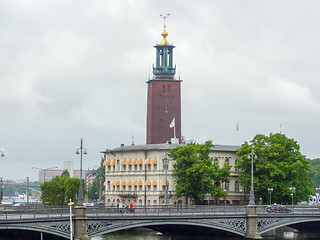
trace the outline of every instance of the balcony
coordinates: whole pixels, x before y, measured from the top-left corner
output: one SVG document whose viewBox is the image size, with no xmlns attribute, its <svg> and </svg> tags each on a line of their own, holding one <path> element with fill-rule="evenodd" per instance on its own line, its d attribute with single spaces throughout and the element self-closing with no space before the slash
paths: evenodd
<svg viewBox="0 0 320 240">
<path fill-rule="evenodd" d="M 135 191 L 118 191 L 118 194 L 117 195 L 122 198 L 137 198 L 137 192 Z"/>
</svg>

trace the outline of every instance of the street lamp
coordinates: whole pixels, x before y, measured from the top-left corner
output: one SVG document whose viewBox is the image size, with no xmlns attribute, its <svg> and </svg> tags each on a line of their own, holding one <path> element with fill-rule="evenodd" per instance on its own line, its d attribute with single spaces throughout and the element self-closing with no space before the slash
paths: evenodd
<svg viewBox="0 0 320 240">
<path fill-rule="evenodd" d="M 72 205 L 74 205 L 74 202 L 71 201 L 71 198 L 68 204 L 70 207 L 70 240 L 74 239 L 73 238 L 73 232 L 72 217 Z"/>
<path fill-rule="evenodd" d="M 268 188 L 268 190 L 270 198 L 270 206 L 271 204 L 271 195 L 273 191 L 273 188 Z"/>
<path fill-rule="evenodd" d="M 82 158 L 83 154 L 87 155 L 87 153 L 86 149 L 83 148 L 83 139 L 81 138 L 80 144 L 80 148 L 77 149 L 76 154 L 79 155 L 80 153 L 80 182 L 79 191 L 78 202 L 78 206 L 82 206 L 83 204 L 83 194 L 82 177 Z"/>
<path fill-rule="evenodd" d="M 42 168 L 32 167 L 32 169 L 37 169 L 43 171 L 43 183 L 46 182 L 46 171 L 49 170 L 57 169 L 58 168 L 56 165 L 55 167 L 47 168 Z M 39 180 L 40 182 L 40 179 Z"/>
<path fill-rule="evenodd" d="M 290 187 L 289 190 L 290 188 L 292 199 L 292 207 L 293 205 L 293 197 L 294 191 L 297 189 L 294 187 Z"/>
<path fill-rule="evenodd" d="M 168 193 L 168 187 L 167 174 L 169 162 L 169 160 L 167 156 L 168 146 L 169 143 L 166 143 L 165 148 L 165 157 L 162 159 L 163 163 L 163 168 L 165 171 L 165 190 L 164 205 L 168 205 L 169 204 Z"/>
<path fill-rule="evenodd" d="M 255 205 L 254 196 L 254 190 L 253 175 L 253 144 L 251 147 L 251 185 L 250 194 L 249 201 L 249 205 Z"/>
<path fill-rule="evenodd" d="M 318 205 L 319 201 L 319 192 L 320 188 L 318 187 L 314 188 L 316 189 L 316 202 Z"/>
<path fill-rule="evenodd" d="M 0 204 L 2 204 L 3 196 L 3 189 L 2 182 L 2 178 L 1 176 L 0 190 Z M 3 157 L 5 156 L 4 151 L 0 150 L 0 156 Z"/>
</svg>

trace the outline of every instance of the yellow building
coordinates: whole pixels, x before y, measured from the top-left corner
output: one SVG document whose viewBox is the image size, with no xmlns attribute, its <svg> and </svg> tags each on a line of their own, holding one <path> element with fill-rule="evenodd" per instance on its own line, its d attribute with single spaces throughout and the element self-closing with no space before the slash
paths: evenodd
<svg viewBox="0 0 320 240">
<path fill-rule="evenodd" d="M 105 193 L 106 206 L 114 206 L 121 202 L 124 204 L 132 202 L 136 206 L 148 206 L 163 205 L 165 198 L 165 189 L 168 188 L 168 200 L 170 205 L 182 205 L 189 204 L 185 198 L 177 198 L 174 196 L 175 188 L 175 181 L 173 175 L 173 160 L 169 159 L 167 172 L 164 166 L 164 159 L 166 158 L 168 149 L 174 148 L 183 144 L 148 144 L 146 145 L 139 145 L 121 146 L 113 149 L 104 151 L 105 157 L 104 165 L 106 170 Z M 238 182 L 238 170 L 234 167 L 237 161 L 236 149 L 240 146 L 221 145 L 217 145 L 212 148 L 210 156 L 221 166 L 225 163 L 232 165 L 230 183 L 221 183 L 223 188 L 229 193 L 225 199 L 215 199 L 211 196 L 207 196 L 206 203 L 214 204 L 218 203 L 223 204 L 239 204 L 245 202 L 244 189 Z"/>
</svg>

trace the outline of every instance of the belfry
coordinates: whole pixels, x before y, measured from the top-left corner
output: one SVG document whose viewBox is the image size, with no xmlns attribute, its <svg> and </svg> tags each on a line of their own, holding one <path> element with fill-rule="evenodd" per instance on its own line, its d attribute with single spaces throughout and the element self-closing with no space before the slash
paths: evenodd
<svg viewBox="0 0 320 240">
<path fill-rule="evenodd" d="M 166 26 L 164 23 L 164 29 L 161 35 L 163 37 L 162 41 L 154 46 L 156 50 L 156 63 L 153 67 L 153 78 L 148 81 L 147 108 L 147 134 L 146 144 L 154 144 L 165 143 L 169 141 L 173 141 L 177 143 L 181 142 L 181 84 L 182 80 L 175 79 L 176 68 L 173 64 L 173 52 L 174 46 L 168 42 L 166 38 L 168 34 L 166 30 Z M 163 16 L 164 20 L 167 16 Z"/>
</svg>

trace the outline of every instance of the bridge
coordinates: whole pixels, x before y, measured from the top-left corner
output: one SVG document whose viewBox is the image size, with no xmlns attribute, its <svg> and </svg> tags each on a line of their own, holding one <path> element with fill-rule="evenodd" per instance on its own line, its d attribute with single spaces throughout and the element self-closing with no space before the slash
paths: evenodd
<svg viewBox="0 0 320 240">
<path fill-rule="evenodd" d="M 306 230 L 310 231 L 310 224 L 316 224 L 320 223 L 320 212 L 319 207 L 299 206 L 292 206 L 289 213 L 266 213 L 265 206 L 252 206 L 198 206 L 174 207 L 165 207 L 135 208 L 135 213 L 126 213 L 123 209 L 121 213 L 115 207 L 105 208 L 95 208 L 75 207 L 72 212 L 72 222 L 70 219 L 70 212 L 69 208 L 50 208 L 22 207 L 6 209 L 0 212 L 0 230 L 12 231 L 17 230 L 30 231 L 53 235 L 63 239 L 70 239 L 70 221 L 72 223 L 75 239 L 90 239 L 91 237 L 122 230 L 140 227 L 150 228 L 165 233 L 173 233 L 180 230 L 188 231 L 188 229 L 213 232 L 222 231 L 242 236 L 251 239 L 261 239 L 264 234 L 272 232 L 275 229 L 284 226 L 293 226 L 301 231 Z"/>
</svg>

